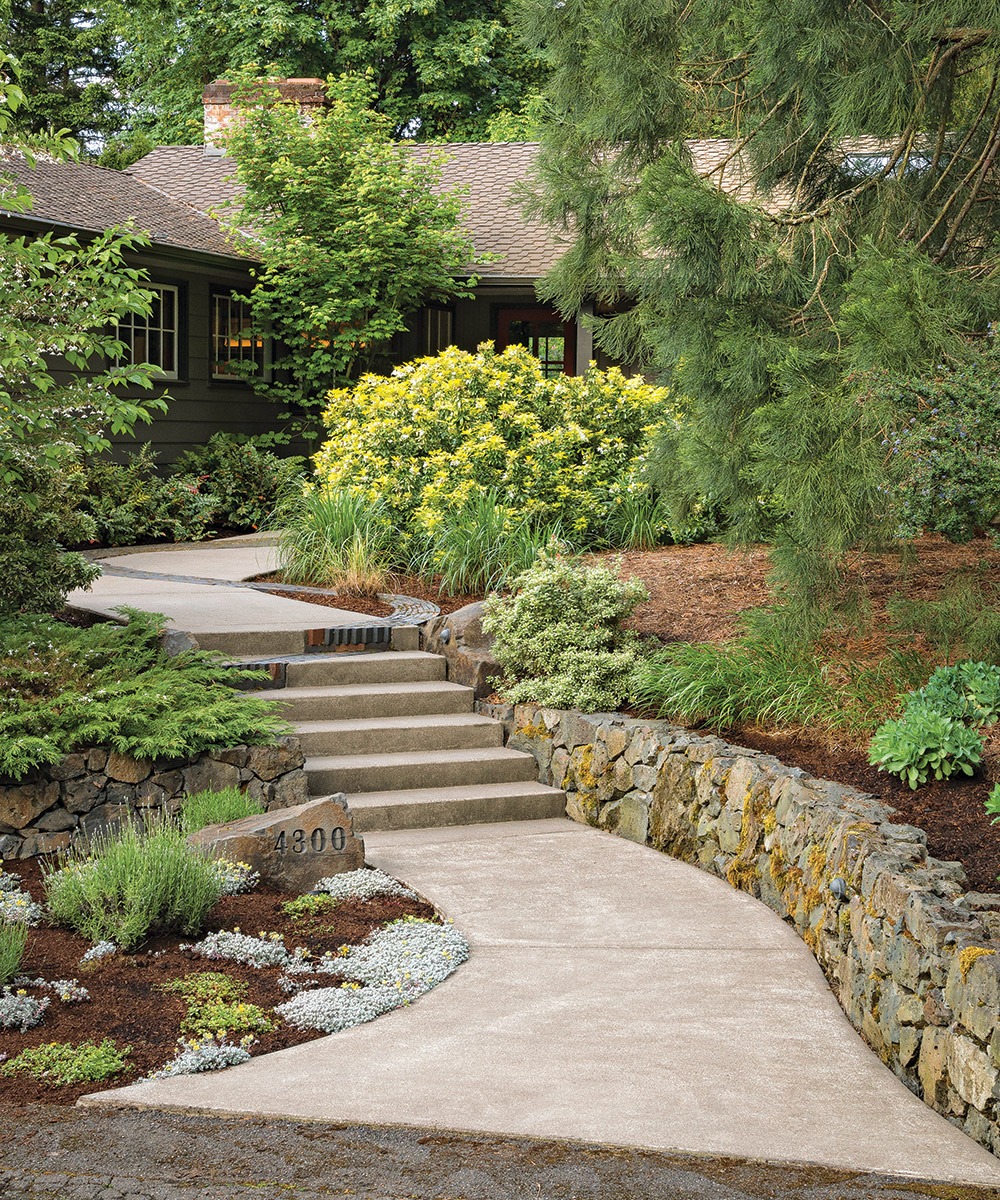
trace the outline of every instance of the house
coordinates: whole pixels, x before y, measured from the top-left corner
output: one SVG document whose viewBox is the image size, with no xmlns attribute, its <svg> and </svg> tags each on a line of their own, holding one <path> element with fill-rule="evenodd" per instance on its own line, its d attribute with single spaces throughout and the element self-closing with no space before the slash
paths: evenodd
<svg viewBox="0 0 1000 1200">
<path fill-rule="evenodd" d="M 32 168 L 18 158 L 6 158 L 2 169 L 18 178 L 34 196 L 29 213 L 0 212 L 0 231 L 14 236 L 52 231 L 58 236 L 73 233 L 82 236 L 130 221 L 150 234 L 150 247 L 129 256 L 130 264 L 145 269 L 158 298 L 148 319 L 135 315 L 119 329 L 134 361 L 154 362 L 159 371 L 158 391 L 171 397 L 168 413 L 157 417 L 151 426 L 139 425 L 136 439 L 112 438 L 124 446 L 148 439 L 167 462 L 191 445 L 202 443 L 217 430 L 263 433 L 274 426 L 275 405 L 256 396 L 247 384 L 228 373 L 211 334 L 227 311 L 232 291 L 247 291 L 251 285 L 250 262 L 236 252 L 215 220 L 129 174 L 82 163 L 40 161 Z M 243 353 L 262 353 L 262 345 Z"/>
<path fill-rule="evenodd" d="M 3 166 L 30 190 L 34 205 L 27 215 L 0 209 L 0 231 L 15 235 L 45 232 L 88 234 L 131 221 L 150 236 L 150 247 L 129 256 L 131 264 L 144 268 L 158 299 L 149 318 L 134 317 L 120 330 L 134 360 L 153 362 L 158 369 L 158 391 L 169 396 L 168 412 L 137 429 L 135 439 L 112 439 L 124 448 L 149 440 L 164 463 L 219 430 L 257 434 L 274 428 L 275 405 L 256 396 L 247 381 L 233 370 L 234 361 L 251 360 L 266 372 L 271 350 L 265 338 L 246 336 L 248 310 L 233 294 L 250 292 L 253 261 L 235 248 L 211 213 L 235 195 L 232 161 L 221 153 L 212 135 L 233 116 L 229 85 L 219 81 L 204 90 L 206 140 L 202 146 L 160 146 L 123 173 L 85 163 L 39 161 L 33 168 L 12 157 Z M 454 345 L 470 350 L 491 337 L 502 347 L 513 342 L 530 346 L 550 375 L 584 370 L 593 350 L 590 332 L 537 302 L 533 284 L 563 250 L 547 226 L 525 219 L 512 198 L 515 185 L 527 177 L 538 148 L 530 142 L 449 145 L 442 175 L 443 187 L 466 186 L 466 222 L 476 249 L 499 257 L 479 271 L 475 298 L 419 310 L 410 330 L 394 339 L 389 360 L 401 362 Z M 279 83 L 284 97 L 305 109 L 326 99 L 322 80 L 298 79 Z"/>
<path fill-rule="evenodd" d="M 234 296 L 251 290 L 253 262 L 228 241 L 213 213 L 236 194 L 232 161 L 223 155 L 215 135 L 234 117 L 230 84 L 218 80 L 204 90 L 205 134 L 203 146 L 159 146 L 123 173 L 83 163 L 41 161 L 33 168 L 10 157 L 5 162 L 35 197 L 29 215 L 0 210 L 0 232 L 89 233 L 130 221 L 150 235 L 150 247 L 132 256 L 132 264 L 144 267 L 159 298 L 149 319 L 134 317 L 120 329 L 135 361 L 151 361 L 159 368 L 160 390 L 170 396 L 168 412 L 137 431 L 138 439 L 116 439 L 123 448 L 148 439 L 166 463 L 219 430 L 257 434 L 274 427 L 275 405 L 258 397 L 233 365 L 242 359 L 267 372 L 272 352 L 266 338 L 246 336 L 249 309 Z M 536 299 L 535 284 L 565 249 L 550 227 L 524 216 L 516 199 L 516 186 L 529 178 L 539 148 L 536 143 L 466 143 L 432 147 L 448 156 L 441 169 L 442 188 L 464 187 L 464 219 L 477 251 L 497 258 L 476 271 L 479 280 L 473 298 L 419 310 L 409 330 L 394 339 L 387 356 L 389 362 L 404 362 L 454 345 L 472 351 L 484 340 L 528 345 L 548 374 L 581 373 L 594 355 L 593 338 L 584 320 L 566 321 Z M 694 167 L 708 183 L 745 200 L 754 196 L 736 146 L 723 138 L 689 142 Z M 306 112 L 327 100 L 321 79 L 290 79 L 275 83 L 283 98 Z M 876 139 L 861 139 L 851 146 L 853 170 L 878 169 L 886 148 Z M 771 206 L 788 206 L 793 197 L 771 197 Z"/>
</svg>

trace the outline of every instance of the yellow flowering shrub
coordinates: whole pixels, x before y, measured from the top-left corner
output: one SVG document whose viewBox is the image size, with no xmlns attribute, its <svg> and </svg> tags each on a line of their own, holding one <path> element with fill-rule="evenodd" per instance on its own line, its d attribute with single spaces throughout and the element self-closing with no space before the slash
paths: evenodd
<svg viewBox="0 0 1000 1200">
<path fill-rule="evenodd" d="M 612 369 L 546 379 L 537 360 L 524 347 L 512 346 L 499 353 L 487 342 L 474 354 L 453 348 L 398 368 L 388 377 L 365 375 L 354 388 L 331 391 L 323 418 L 331 436 L 315 457 L 317 485 L 324 490 L 350 489 L 387 505 L 395 527 L 433 536 L 445 517 L 478 496 L 495 493 L 512 506 L 542 522 L 557 522 L 579 544 L 602 540 L 611 509 L 634 484 L 660 423 L 671 418 L 666 391 Z"/>
</svg>

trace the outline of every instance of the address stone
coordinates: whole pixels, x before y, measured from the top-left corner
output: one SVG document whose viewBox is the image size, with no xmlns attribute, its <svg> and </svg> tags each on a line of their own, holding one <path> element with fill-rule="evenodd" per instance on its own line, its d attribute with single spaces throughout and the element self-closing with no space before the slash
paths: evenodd
<svg viewBox="0 0 1000 1200">
<path fill-rule="evenodd" d="M 337 794 L 312 800 L 300 805 L 205 828 L 190 836 L 189 841 L 197 847 L 204 848 L 212 857 L 247 863 L 260 874 L 262 882 L 281 891 L 297 894 L 312 889 L 321 878 L 364 866 L 364 842 L 353 831 L 353 822 L 344 794 Z"/>
</svg>

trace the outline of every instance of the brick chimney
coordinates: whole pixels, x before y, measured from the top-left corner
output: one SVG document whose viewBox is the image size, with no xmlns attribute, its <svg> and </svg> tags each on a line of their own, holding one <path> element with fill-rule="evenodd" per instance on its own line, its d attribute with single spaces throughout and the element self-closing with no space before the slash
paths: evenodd
<svg viewBox="0 0 1000 1200">
<path fill-rule="evenodd" d="M 203 94 L 204 118 L 204 155 L 209 156 L 222 156 L 225 150 L 216 135 L 231 124 L 237 112 L 231 101 L 235 85 L 225 80 L 216 80 L 205 87 Z M 301 111 L 306 113 L 324 106 L 328 101 L 324 82 L 317 78 L 291 78 L 270 80 L 266 87 L 279 92 L 280 102 L 294 103 Z"/>
</svg>

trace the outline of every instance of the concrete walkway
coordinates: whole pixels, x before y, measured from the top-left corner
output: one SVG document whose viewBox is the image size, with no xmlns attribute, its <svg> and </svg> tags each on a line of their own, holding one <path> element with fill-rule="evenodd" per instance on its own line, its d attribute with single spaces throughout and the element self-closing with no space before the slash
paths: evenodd
<svg viewBox="0 0 1000 1200">
<path fill-rule="evenodd" d="M 112 569 L 119 565 L 133 571 L 150 573 L 157 577 L 149 578 L 115 575 L 111 570 L 99 577 L 88 591 L 76 590 L 68 596 L 69 605 L 109 616 L 122 604 L 164 614 L 175 629 L 187 632 L 207 645 L 212 635 L 265 631 L 297 631 L 320 627 L 353 626 L 373 620 L 350 610 L 312 605 L 264 592 L 185 581 L 173 577 L 204 577 L 209 580 L 240 581 L 276 568 L 276 551 L 269 538 L 251 535 L 210 543 L 194 543 L 187 547 L 163 547 L 124 555 L 112 553 L 95 561 Z"/>
<path fill-rule="evenodd" d="M 453 977 L 413 1005 L 366 1025 L 255 1060 L 226 1072 L 143 1083 L 86 1097 L 82 1105 L 106 1104 L 489 1132 L 791 1162 L 806 1162 L 955 1183 L 1000 1185 L 1000 1162 L 913 1096 L 865 1046 L 841 1012 L 811 954 L 791 929 L 761 903 L 705 873 L 656 852 L 563 820 L 368 834 L 369 860 L 414 886 L 453 918 L 472 943 L 472 958 Z"/>
</svg>

